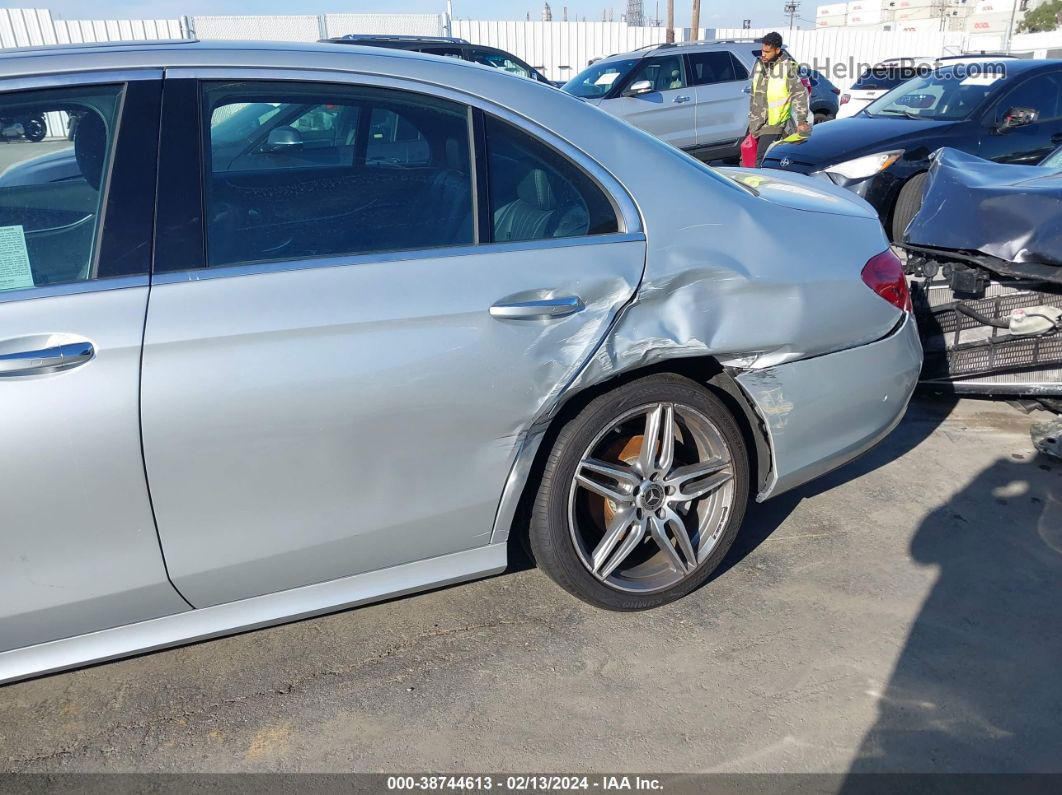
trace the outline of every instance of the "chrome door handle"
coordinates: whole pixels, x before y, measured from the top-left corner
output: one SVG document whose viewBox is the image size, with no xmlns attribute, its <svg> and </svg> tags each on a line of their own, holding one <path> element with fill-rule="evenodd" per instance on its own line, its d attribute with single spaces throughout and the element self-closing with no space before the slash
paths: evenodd
<svg viewBox="0 0 1062 795">
<path fill-rule="evenodd" d="M 751 94 L 751 86 L 745 85 L 747 86 L 743 87 L 742 92 L 745 94 Z"/>
<path fill-rule="evenodd" d="M 691 97 L 687 95 L 682 95 L 674 98 L 673 102 L 678 103 L 684 103 L 690 101 Z"/>
<path fill-rule="evenodd" d="M 87 341 L 59 345 L 41 349 L 9 352 L 0 354 L 0 377 L 19 376 L 50 373 L 68 370 L 86 363 L 92 359 L 95 353 L 93 345 Z"/>
<path fill-rule="evenodd" d="M 504 299 L 493 305 L 489 311 L 492 317 L 502 319 L 543 319 L 560 318 L 568 316 L 582 310 L 585 306 L 578 296 L 561 296 L 553 298 L 533 299 L 521 301 L 508 301 Z"/>
</svg>

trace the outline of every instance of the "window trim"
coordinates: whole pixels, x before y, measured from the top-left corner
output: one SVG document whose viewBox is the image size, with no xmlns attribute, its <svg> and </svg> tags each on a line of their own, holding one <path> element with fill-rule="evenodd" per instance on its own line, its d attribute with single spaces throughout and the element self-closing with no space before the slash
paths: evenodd
<svg viewBox="0 0 1062 795">
<path fill-rule="evenodd" d="M 205 228 L 201 228 L 203 247 L 201 265 L 162 271 L 153 268 L 152 284 L 165 284 L 203 279 L 329 267 L 523 250 L 528 247 L 542 249 L 645 240 L 641 216 L 632 197 L 615 177 L 586 153 L 529 118 L 477 96 L 446 86 L 425 81 L 327 69 L 287 69 L 265 70 L 249 67 L 183 67 L 168 70 L 166 81 L 193 80 L 197 83 L 196 96 L 200 94 L 202 81 L 315 82 L 382 88 L 422 94 L 463 104 L 471 109 L 474 121 L 476 113 L 489 113 L 532 136 L 580 168 L 604 194 L 615 212 L 619 231 L 607 234 L 514 243 L 498 243 L 483 240 L 482 230 L 492 230 L 489 203 L 480 201 L 486 194 L 486 171 L 477 166 L 485 161 L 485 141 L 474 140 L 470 152 L 473 170 L 474 232 L 477 221 L 481 227 L 472 244 L 350 254 L 208 267 L 205 250 Z M 201 161 L 195 172 L 199 181 L 198 216 L 200 223 L 205 217 L 205 186 Z M 170 157 L 169 148 L 165 146 L 159 157 Z M 202 134 L 191 137 L 202 147 Z M 165 125 L 166 104 L 164 100 L 162 121 Z M 475 136 L 476 125 L 472 124 L 469 132 Z M 156 252 L 161 248 L 156 236 Z M 202 120 L 198 131 L 203 132 Z"/>
</svg>

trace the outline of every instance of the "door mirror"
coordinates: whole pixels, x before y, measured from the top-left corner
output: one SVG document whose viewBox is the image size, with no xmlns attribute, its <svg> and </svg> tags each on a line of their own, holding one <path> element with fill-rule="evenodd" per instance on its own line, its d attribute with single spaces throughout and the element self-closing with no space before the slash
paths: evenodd
<svg viewBox="0 0 1062 795">
<path fill-rule="evenodd" d="M 303 139 L 298 130 L 289 126 L 276 127 L 269 132 L 266 143 L 262 146 L 262 151 L 268 153 L 299 152 L 303 147 Z"/>
<path fill-rule="evenodd" d="M 999 123 L 997 129 L 1001 132 L 1005 132 L 1015 128 L 1030 125 L 1037 121 L 1038 117 L 1038 111 L 1034 109 L 1013 107 L 1005 112 L 1002 119 Z"/>
<path fill-rule="evenodd" d="M 653 90 L 653 83 L 648 80 L 641 80 L 632 84 L 625 93 L 630 96 L 635 96 L 652 92 Z"/>
</svg>

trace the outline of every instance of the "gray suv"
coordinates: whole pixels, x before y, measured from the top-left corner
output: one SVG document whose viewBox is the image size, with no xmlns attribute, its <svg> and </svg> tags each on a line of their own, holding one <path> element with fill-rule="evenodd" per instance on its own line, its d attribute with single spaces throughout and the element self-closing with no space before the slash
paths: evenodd
<svg viewBox="0 0 1062 795">
<path fill-rule="evenodd" d="M 594 104 L 675 146 L 705 159 L 723 159 L 737 157 L 740 142 L 746 132 L 750 88 L 749 77 L 759 53 L 757 41 L 748 39 L 655 45 L 623 54 L 616 54 L 596 61 L 563 86 L 563 90 Z"/>
</svg>

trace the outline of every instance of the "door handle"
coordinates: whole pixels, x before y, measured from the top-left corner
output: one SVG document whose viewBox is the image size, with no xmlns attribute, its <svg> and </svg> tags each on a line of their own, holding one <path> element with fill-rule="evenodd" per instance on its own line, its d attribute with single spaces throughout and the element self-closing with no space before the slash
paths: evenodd
<svg viewBox="0 0 1062 795">
<path fill-rule="evenodd" d="M 20 376 L 53 373 L 75 368 L 92 360 L 95 354 L 93 345 L 86 340 L 37 349 L 0 353 L 0 377 Z"/>
<path fill-rule="evenodd" d="M 687 95 L 681 95 L 674 98 L 673 103 L 684 103 L 690 101 L 691 97 Z"/>
<path fill-rule="evenodd" d="M 560 297 L 523 300 L 513 300 L 503 299 L 491 306 L 489 312 L 492 317 L 500 319 L 553 319 L 565 317 L 580 311 L 585 307 L 579 296 L 558 296 Z"/>
<path fill-rule="evenodd" d="M 751 86 L 747 85 L 742 88 L 742 93 L 747 94 L 751 94 Z"/>
</svg>

